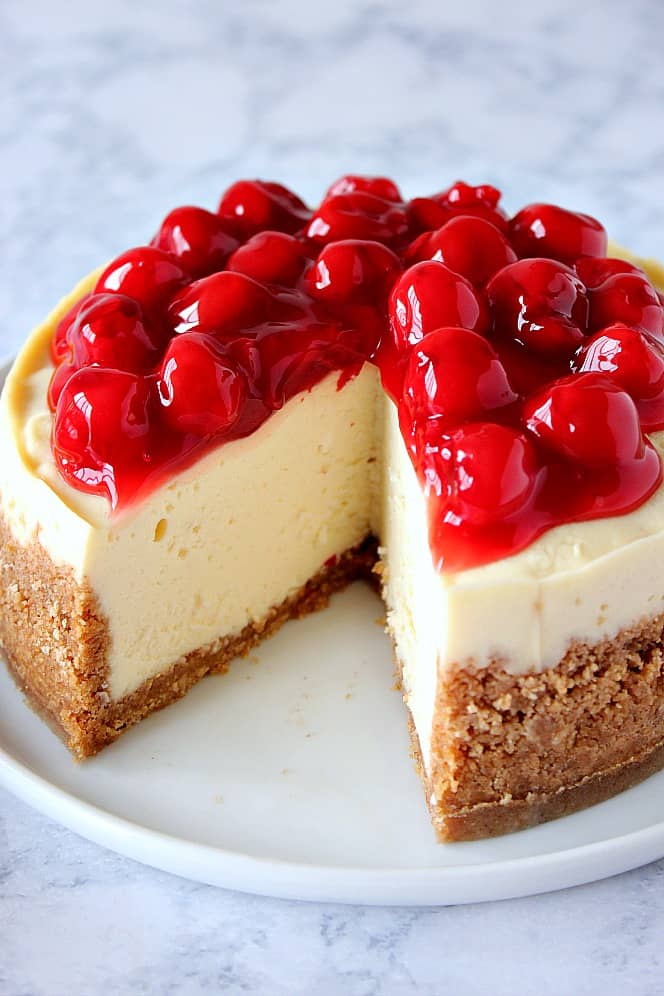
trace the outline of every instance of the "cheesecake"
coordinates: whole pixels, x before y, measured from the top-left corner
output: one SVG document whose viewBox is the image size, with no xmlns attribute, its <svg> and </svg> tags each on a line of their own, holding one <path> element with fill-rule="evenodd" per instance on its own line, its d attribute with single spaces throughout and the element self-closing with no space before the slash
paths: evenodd
<svg viewBox="0 0 664 996">
<path fill-rule="evenodd" d="M 592 217 L 548 204 L 530 204 L 509 218 L 494 187 L 457 183 L 441 193 L 407 200 L 387 178 L 346 176 L 332 185 L 315 211 L 276 182 L 240 181 L 226 191 L 216 212 L 185 206 L 169 213 L 150 244 L 131 249 L 85 278 L 28 338 L 10 370 L 0 400 L 0 646 L 27 699 L 53 724 L 77 758 L 91 757 L 148 714 L 173 702 L 209 672 L 220 672 L 288 620 L 325 606 L 331 594 L 357 578 L 371 582 L 382 595 L 414 750 L 435 832 L 441 841 L 469 840 L 518 830 L 607 798 L 664 765 L 664 487 L 664 318 L 661 269 L 608 246 L 604 228 Z"/>
</svg>

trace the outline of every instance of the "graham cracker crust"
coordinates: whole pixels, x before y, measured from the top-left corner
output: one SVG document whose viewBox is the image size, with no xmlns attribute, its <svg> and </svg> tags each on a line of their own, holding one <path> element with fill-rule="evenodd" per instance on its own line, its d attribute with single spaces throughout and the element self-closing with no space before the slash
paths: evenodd
<svg viewBox="0 0 664 996">
<path fill-rule="evenodd" d="M 260 620 L 250 622 L 239 634 L 223 637 L 184 656 L 120 701 L 112 701 L 108 693 L 105 662 L 109 630 L 90 588 L 77 582 L 71 569 L 55 566 L 37 539 L 25 546 L 16 542 L 6 522 L 0 514 L 0 648 L 4 649 L 12 674 L 32 706 L 54 727 L 71 751 L 80 759 L 92 756 L 141 719 L 179 699 L 206 674 L 226 672 L 232 660 L 245 655 L 289 620 L 326 607 L 332 594 L 358 579 L 372 580 L 372 570 L 377 558 L 377 543 L 372 537 L 324 566 L 318 574 Z"/>
<path fill-rule="evenodd" d="M 575 642 L 556 667 L 537 673 L 512 675 L 498 664 L 474 671 L 460 668 L 439 672 L 429 771 L 425 773 L 418 741 L 411 729 L 432 820 L 440 841 L 471 840 L 512 832 L 565 815 L 607 799 L 646 778 L 664 766 L 664 613 L 623 631 L 614 639 L 591 645 Z"/>
</svg>

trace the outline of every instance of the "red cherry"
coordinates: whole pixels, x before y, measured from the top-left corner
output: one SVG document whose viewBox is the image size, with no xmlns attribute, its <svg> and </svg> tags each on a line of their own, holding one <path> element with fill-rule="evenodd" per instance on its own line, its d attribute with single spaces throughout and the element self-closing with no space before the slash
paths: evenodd
<svg viewBox="0 0 664 996">
<path fill-rule="evenodd" d="M 407 205 L 410 230 L 414 233 L 426 233 L 440 228 L 454 216 L 450 208 L 431 198 L 413 198 Z"/>
<path fill-rule="evenodd" d="M 47 395 L 47 400 L 50 411 L 55 412 L 60 395 L 68 381 L 78 368 L 72 363 L 70 359 L 63 359 L 55 368 L 50 380 Z"/>
<path fill-rule="evenodd" d="M 337 195 L 351 193 L 358 191 L 369 193 L 388 201 L 401 202 L 402 196 L 396 184 L 388 178 L 379 176 L 362 176 L 349 174 L 341 177 L 330 186 L 325 195 L 324 200 Z"/>
<path fill-rule="evenodd" d="M 89 297 L 80 309 L 67 334 L 73 364 L 77 368 L 89 365 L 94 365 L 138 373 L 143 372 L 156 360 L 159 350 L 159 342 L 150 332 L 144 321 L 141 306 L 133 299 L 121 294 L 98 294 Z"/>
<path fill-rule="evenodd" d="M 525 259 L 511 264 L 496 273 L 487 286 L 487 294 L 493 313 L 495 331 L 513 338 L 536 351 L 548 356 L 570 353 L 582 343 L 587 321 L 588 303 L 584 287 L 574 271 L 563 264 L 549 259 Z"/>
<path fill-rule="evenodd" d="M 257 342 L 261 363 L 261 396 L 270 410 L 276 410 L 282 407 L 288 399 L 309 388 L 332 370 L 345 368 L 355 355 L 347 350 L 337 327 L 312 320 L 304 320 L 295 325 L 273 330 L 262 336 Z"/>
<path fill-rule="evenodd" d="M 408 221 L 406 211 L 403 205 L 386 200 L 373 194 L 361 191 L 351 193 L 339 194 L 324 200 L 310 222 L 307 232 L 309 238 L 321 244 L 348 239 L 356 239 L 376 241 L 387 243 L 397 242 L 405 236 L 408 230 Z"/>
<path fill-rule="evenodd" d="M 590 338 L 579 352 L 574 365 L 576 370 L 583 372 L 594 371 L 603 374 L 630 394 L 636 403 L 643 427 L 647 429 L 664 424 L 664 351 L 660 345 L 638 331 L 621 324 L 613 324 Z"/>
<path fill-rule="evenodd" d="M 499 205 L 500 197 L 500 190 L 490 185 L 471 186 L 460 180 L 444 191 L 433 195 L 432 199 L 448 209 L 452 215 L 472 215 L 481 217 L 495 225 L 501 232 L 506 232 L 508 224 L 507 217 Z"/>
<path fill-rule="evenodd" d="M 394 340 L 399 348 L 417 343 L 428 333 L 443 326 L 461 327 L 482 333 L 488 328 L 488 318 L 486 304 L 467 280 L 437 261 L 425 261 L 415 265 L 405 272 L 395 286 L 390 297 L 390 323 Z"/>
<path fill-rule="evenodd" d="M 510 387 L 506 372 L 497 355 L 486 339 L 476 333 L 460 328 L 440 328 L 430 333 L 412 351 L 405 376 L 403 391 L 403 403 L 414 423 L 435 415 L 445 426 L 486 416 L 487 412 L 514 402 L 517 397 Z"/>
<path fill-rule="evenodd" d="M 420 236 L 407 250 L 405 257 L 408 262 L 432 259 L 442 261 L 453 271 L 465 277 L 475 286 L 482 287 L 499 270 L 517 260 L 517 256 L 505 237 L 493 224 L 480 217 L 460 215 L 452 219 L 437 231 Z"/>
<path fill-rule="evenodd" d="M 384 302 L 402 268 L 399 258 L 389 249 L 379 242 L 358 240 L 345 240 L 332 243 L 323 248 L 308 275 L 310 293 L 316 298 L 333 304 L 355 299 L 368 299 L 375 303 Z"/>
<path fill-rule="evenodd" d="M 488 184 L 473 186 L 459 180 L 454 183 L 445 191 L 437 195 L 440 200 L 445 202 L 456 208 L 472 207 L 478 204 L 495 209 L 499 204 L 501 193 L 497 188 Z"/>
<path fill-rule="evenodd" d="M 185 206 L 174 209 L 167 215 L 151 244 L 178 257 L 183 267 L 196 278 L 222 269 L 231 252 L 236 248 L 237 242 L 226 230 L 219 216 L 201 208 L 192 206 Z"/>
<path fill-rule="evenodd" d="M 547 449 L 577 463 L 590 467 L 628 462 L 640 457 L 643 452 L 643 438 L 637 410 L 631 396 L 602 374 L 591 372 L 561 378 L 527 401 L 524 407 L 525 424 Z"/>
<path fill-rule="evenodd" d="M 517 394 L 523 397 L 529 395 L 554 379 L 567 373 L 569 368 L 569 358 L 565 357 L 554 362 L 550 358 L 525 347 L 515 340 L 497 336 L 491 342 L 502 364 L 508 372 L 510 383 Z"/>
<path fill-rule="evenodd" d="M 380 298 L 383 303 L 381 307 L 360 299 L 356 301 L 352 299 L 345 302 L 339 309 L 339 327 L 336 332 L 337 341 L 342 348 L 351 352 L 357 357 L 367 359 L 375 357 L 376 353 L 385 333 L 386 295 Z M 347 367 L 349 361 L 341 361 L 340 367 Z"/>
<path fill-rule="evenodd" d="M 306 264 L 310 259 L 302 242 L 290 235 L 280 232 L 265 231 L 255 235 L 237 249 L 230 258 L 227 265 L 228 270 L 241 273 L 259 282 L 292 286 L 300 277 Z"/>
<path fill-rule="evenodd" d="M 84 304 L 91 296 L 91 292 L 82 296 L 63 316 L 57 323 L 50 346 L 50 352 L 51 358 L 54 364 L 59 363 L 70 351 L 67 335 L 70 327 Z"/>
<path fill-rule="evenodd" d="M 605 229 L 597 220 L 588 215 L 570 211 L 551 204 L 537 203 L 524 207 L 510 220 L 509 233 L 512 244 L 520 257 L 548 257 L 571 265 L 581 257 L 604 257 L 607 250 L 607 237 Z"/>
<path fill-rule="evenodd" d="M 409 267 L 415 264 L 435 257 L 435 250 L 431 250 L 431 238 L 434 233 L 430 231 L 424 231 L 415 238 L 402 252 L 402 258 L 405 266 Z"/>
<path fill-rule="evenodd" d="M 593 290 L 600 286 L 604 281 L 618 273 L 635 273 L 645 277 L 644 271 L 630 262 L 619 258 L 595 257 L 588 256 L 577 260 L 575 269 L 579 277 L 589 290 Z"/>
<path fill-rule="evenodd" d="M 95 292 L 120 293 L 137 301 L 142 305 L 147 314 L 160 305 L 185 283 L 187 275 L 178 258 L 172 254 L 151 246 L 145 246 L 126 251 L 110 263 L 99 278 L 95 287 Z"/>
<path fill-rule="evenodd" d="M 179 334 L 197 331 L 216 335 L 222 339 L 248 332 L 266 319 L 271 299 L 269 292 L 260 284 L 241 273 L 223 271 L 204 278 L 189 285 L 171 302 L 168 313 L 174 332 Z"/>
<path fill-rule="evenodd" d="M 602 328 L 609 324 L 619 322 L 643 330 L 660 339 L 664 337 L 664 311 L 655 290 L 646 277 L 636 272 L 623 272 L 607 278 L 590 294 L 590 328 L 594 330 Z"/>
<path fill-rule="evenodd" d="M 461 517 L 465 522 L 480 526 L 503 520 L 522 511 L 534 496 L 538 481 L 539 464 L 535 448 L 524 433 L 509 427 L 487 422 L 479 422 L 465 425 L 452 434 L 449 447 L 441 455 L 449 460 L 445 482 L 446 486 L 447 508 Z M 444 467 L 437 472 L 444 474 Z"/>
<path fill-rule="evenodd" d="M 210 436 L 228 432 L 237 421 L 247 392 L 245 379 L 221 351 L 216 341 L 208 335 L 194 332 L 178 336 L 171 341 L 163 359 L 158 388 L 163 420 L 173 431 L 181 433 L 189 432 L 199 436 Z"/>
<path fill-rule="evenodd" d="M 302 230 L 307 224 L 311 216 L 311 212 L 300 198 L 283 185 L 273 182 L 257 180 L 243 180 L 234 184 L 223 194 L 218 209 L 218 214 L 228 222 L 229 229 L 241 238 L 246 239 L 260 231 L 267 230 L 276 230 L 292 234 Z"/>
<path fill-rule="evenodd" d="M 71 376 L 60 393 L 55 416 L 53 438 L 53 452 L 63 475 L 78 489 L 107 496 L 114 508 L 118 502 L 118 471 L 129 466 L 140 466 L 151 461 L 151 410 L 153 401 L 148 381 L 132 373 L 96 367 L 85 367 Z"/>
</svg>

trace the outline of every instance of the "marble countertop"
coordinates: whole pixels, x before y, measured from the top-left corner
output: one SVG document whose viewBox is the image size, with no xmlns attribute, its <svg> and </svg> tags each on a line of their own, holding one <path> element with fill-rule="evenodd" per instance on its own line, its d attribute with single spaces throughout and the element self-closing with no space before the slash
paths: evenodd
<svg viewBox="0 0 664 996">
<path fill-rule="evenodd" d="M 14 352 L 27 331 L 80 275 L 120 250 L 149 236 L 168 207 L 178 203 L 214 204 L 224 186 L 242 174 L 280 179 L 313 200 L 335 176 L 347 171 L 392 173 L 408 194 L 438 188 L 458 177 L 500 185 L 510 206 L 536 199 L 551 200 L 601 216 L 614 238 L 642 253 L 664 257 L 664 62 L 661 55 L 664 8 L 651 0 L 521 3 L 348 0 L 331 4 L 154 0 L 102 4 L 81 0 L 8 0 L 0 5 L 0 260 L 0 355 Z M 542 897 L 482 906 L 415 910 L 327 907 L 248 897 L 196 885 L 140 866 L 83 841 L 0 791 L 0 992 L 2 996 L 147 993 L 387 994 L 502 993 L 664 993 L 664 862 L 594 885 Z"/>
</svg>

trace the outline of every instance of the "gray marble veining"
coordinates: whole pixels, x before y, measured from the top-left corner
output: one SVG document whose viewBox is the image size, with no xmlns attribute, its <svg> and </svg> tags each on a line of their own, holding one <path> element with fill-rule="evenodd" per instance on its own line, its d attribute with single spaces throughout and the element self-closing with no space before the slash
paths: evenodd
<svg viewBox="0 0 664 996">
<path fill-rule="evenodd" d="M 438 188 L 457 177 L 501 185 L 512 208 L 535 198 L 553 200 L 600 215 L 616 239 L 646 254 L 664 256 L 664 29 L 664 6 L 655 0 L 522 3 L 344 0 L 333 3 L 150 0 L 104 4 L 81 0 L 2 0 L 0 18 L 0 355 L 16 350 L 26 332 L 79 276 L 116 252 L 151 235 L 166 209 L 177 203 L 214 204 L 225 185 L 242 174 L 278 178 L 313 200 L 335 176 L 347 170 L 392 173 L 409 193 Z M 0 793 L 0 994 L 5 995 L 244 992 L 367 996 L 419 993 L 655 994 L 664 992 L 664 863 L 566 893 L 485 906 L 436 910 L 387 910 L 313 906 L 247 897 L 190 884 L 104 852 Z"/>
</svg>

